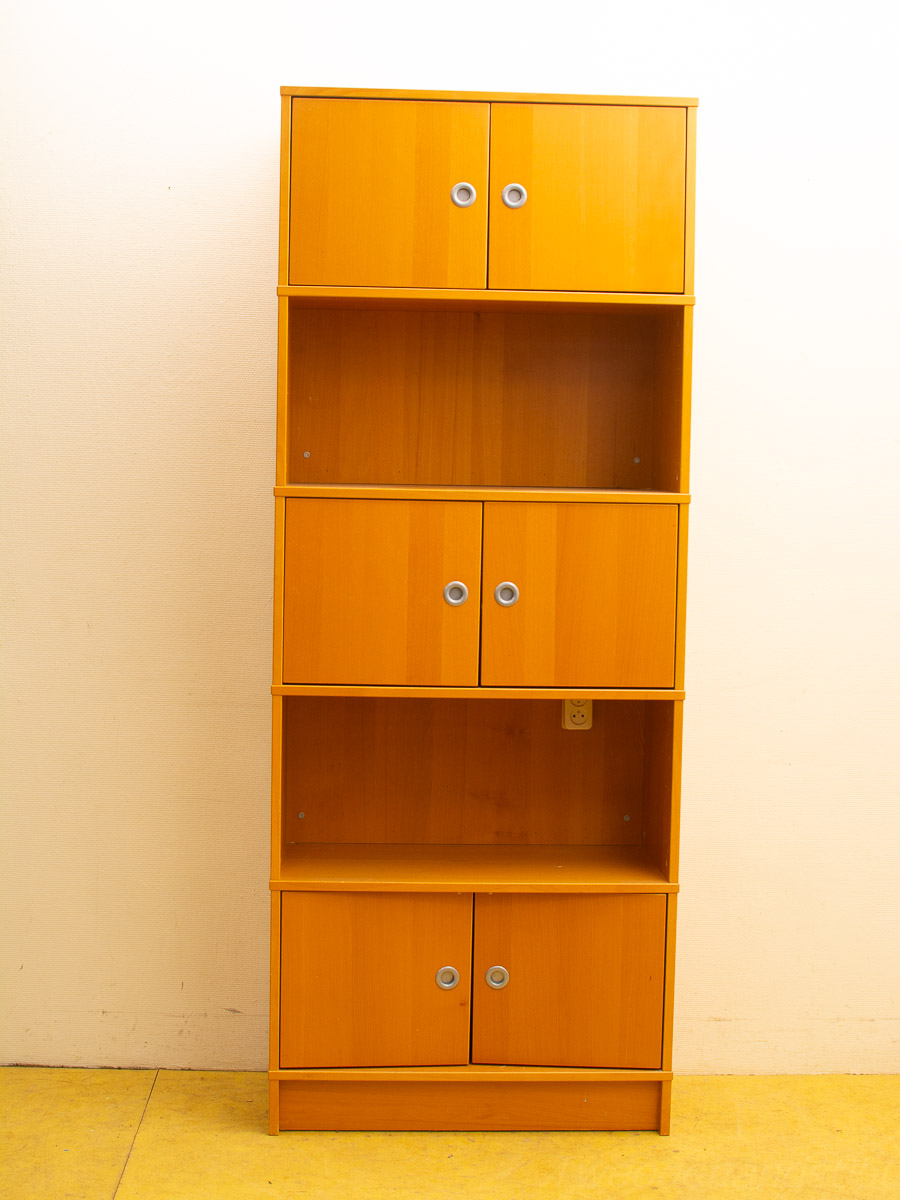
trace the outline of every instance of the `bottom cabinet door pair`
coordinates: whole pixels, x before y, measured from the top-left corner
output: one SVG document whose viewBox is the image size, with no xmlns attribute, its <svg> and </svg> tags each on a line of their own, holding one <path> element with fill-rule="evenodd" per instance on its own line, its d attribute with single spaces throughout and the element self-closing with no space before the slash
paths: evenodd
<svg viewBox="0 0 900 1200">
<path fill-rule="evenodd" d="M 297 498 L 286 501 L 285 540 L 283 681 L 296 684 L 446 686 L 673 687 L 674 679 L 678 507 L 672 504 L 437 501 Z"/>
<path fill-rule="evenodd" d="M 666 907 L 665 895 L 516 895 L 304 892 L 284 892 L 282 898 L 280 1062 L 283 1068 L 451 1065 L 472 1063 L 658 1069 L 661 1063 Z"/>
</svg>

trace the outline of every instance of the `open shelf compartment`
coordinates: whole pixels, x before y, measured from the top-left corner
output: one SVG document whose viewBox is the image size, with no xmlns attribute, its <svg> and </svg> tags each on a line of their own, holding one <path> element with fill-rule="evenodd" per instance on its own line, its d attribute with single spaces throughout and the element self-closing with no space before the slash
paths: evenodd
<svg viewBox="0 0 900 1200">
<path fill-rule="evenodd" d="M 572 488 L 642 490 L 682 493 L 687 490 L 686 340 L 689 336 L 689 309 L 673 306 L 593 306 L 577 312 L 305 307 L 300 298 L 288 301 L 287 360 L 287 484 Z"/>
<path fill-rule="evenodd" d="M 588 730 L 564 730 L 561 700 L 454 699 L 287 696 L 282 699 L 282 825 L 272 887 L 288 890 L 445 891 L 674 891 L 677 886 L 673 825 L 677 818 L 677 736 L 682 707 L 679 701 L 610 700 L 593 702 L 593 726 Z"/>
</svg>

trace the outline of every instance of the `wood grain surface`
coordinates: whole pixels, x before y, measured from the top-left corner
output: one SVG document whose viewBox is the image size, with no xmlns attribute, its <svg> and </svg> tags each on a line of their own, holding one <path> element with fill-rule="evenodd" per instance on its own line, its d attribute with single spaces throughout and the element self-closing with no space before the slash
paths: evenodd
<svg viewBox="0 0 900 1200">
<path fill-rule="evenodd" d="M 661 895 L 600 896 L 552 896 L 478 895 L 475 899 L 475 944 L 473 966 L 473 1061 L 571 1066 L 660 1068 L 661 1064 L 666 918 L 666 897 Z M 498 991 L 486 984 L 485 973 L 496 964 L 509 970 L 509 983 Z"/>
<path fill-rule="evenodd" d="M 486 503 L 484 517 L 482 653 L 481 682 L 487 686 L 553 686 L 672 687 L 675 665 L 675 617 L 678 515 L 675 505 L 591 505 Z M 503 607 L 494 600 L 495 587 L 506 580 L 519 587 L 519 600 L 511 607 Z"/>
<path fill-rule="evenodd" d="M 593 728 L 581 732 L 562 729 L 560 700 L 335 698 L 286 698 L 283 737 L 284 837 L 286 842 L 507 844 L 640 845 L 643 836 L 642 817 L 648 711 L 656 706 L 638 701 L 593 703 Z"/>
<path fill-rule="evenodd" d="M 346 1130 L 644 1130 L 659 1129 L 661 1082 L 571 1083 L 497 1082 L 448 1083 L 301 1082 L 279 1081 L 281 1129 Z"/>
<path fill-rule="evenodd" d="M 685 109 L 624 106 L 494 104 L 491 108 L 491 183 L 489 287 L 505 289 L 547 289 L 681 293 L 684 289 L 685 183 L 686 125 Z M 523 207 L 511 210 L 500 200 L 503 187 L 514 182 L 524 186 L 528 197 Z"/>
<path fill-rule="evenodd" d="M 282 894 L 281 964 L 281 1038 L 280 1061 L 282 1067 L 375 1066 L 466 1063 L 469 1058 L 470 987 L 472 895 L 456 895 L 287 892 Z M 434 978 L 439 968 L 450 965 L 460 971 L 460 983 L 452 990 L 441 990 Z"/>
<path fill-rule="evenodd" d="M 488 200 L 487 187 L 489 106 L 485 104 L 312 98 L 295 98 L 292 102 L 289 280 L 298 284 L 479 288 L 485 286 Z M 476 189 L 476 202 L 464 209 L 451 201 L 451 188 L 466 181 Z"/>
<path fill-rule="evenodd" d="M 284 594 L 284 681 L 300 683 L 351 683 L 471 685 L 477 683 L 482 505 L 475 503 L 294 499 L 286 500 Z M 465 583 L 469 590 L 469 600 L 458 608 L 445 603 L 442 589 L 453 580 Z"/>
<path fill-rule="evenodd" d="M 300 309 L 293 309 L 290 330 L 290 445 L 288 478 L 291 483 L 410 484 L 646 489 L 669 488 L 679 475 L 681 443 L 682 312 L 678 309 L 537 313 Z"/>
</svg>

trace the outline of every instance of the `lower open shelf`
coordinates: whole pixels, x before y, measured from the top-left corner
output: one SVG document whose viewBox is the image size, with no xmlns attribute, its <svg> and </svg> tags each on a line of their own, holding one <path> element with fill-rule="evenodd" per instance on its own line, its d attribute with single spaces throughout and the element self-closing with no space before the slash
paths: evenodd
<svg viewBox="0 0 900 1200">
<path fill-rule="evenodd" d="M 646 849 L 634 846 L 385 844 L 291 844 L 283 848 L 280 877 L 271 882 L 275 890 L 529 892 L 677 892 L 678 884 L 669 881 Z"/>
</svg>

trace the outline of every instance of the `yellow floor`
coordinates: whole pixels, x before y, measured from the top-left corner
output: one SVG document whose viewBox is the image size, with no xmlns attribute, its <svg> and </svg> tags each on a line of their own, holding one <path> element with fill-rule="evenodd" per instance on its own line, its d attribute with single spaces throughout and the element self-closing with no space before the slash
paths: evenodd
<svg viewBox="0 0 900 1200">
<path fill-rule="evenodd" d="M 899 1076 L 691 1077 L 675 1080 L 670 1138 L 651 1133 L 286 1133 L 272 1139 L 266 1132 L 266 1077 L 256 1073 L 0 1068 L 0 1119 L 3 1128 L 0 1193 L 3 1200 L 220 1200 L 256 1198 L 440 1200 L 714 1200 L 738 1197 L 831 1200 L 896 1200 L 900 1197 Z"/>
</svg>

